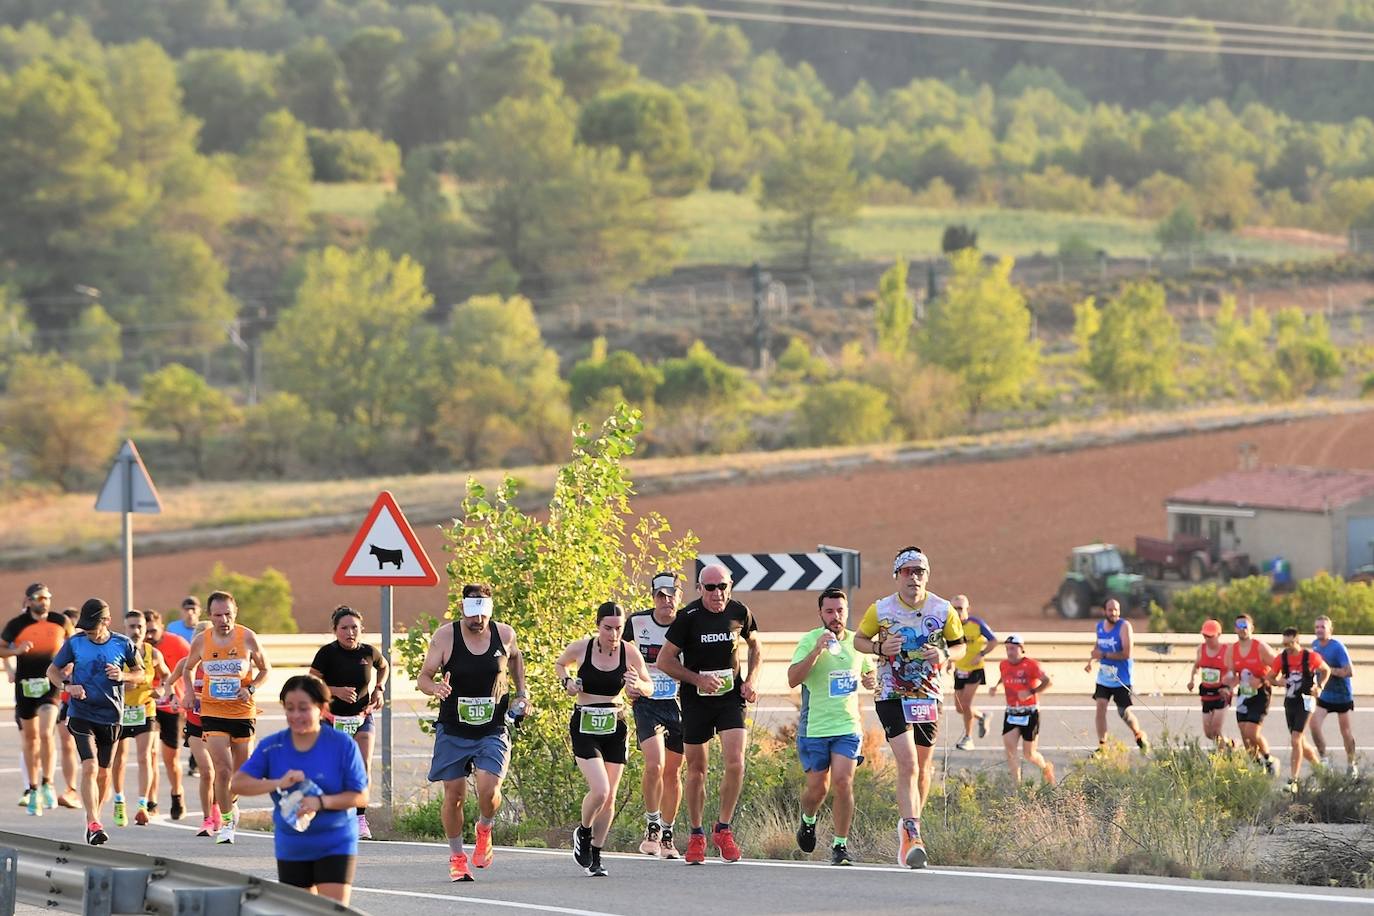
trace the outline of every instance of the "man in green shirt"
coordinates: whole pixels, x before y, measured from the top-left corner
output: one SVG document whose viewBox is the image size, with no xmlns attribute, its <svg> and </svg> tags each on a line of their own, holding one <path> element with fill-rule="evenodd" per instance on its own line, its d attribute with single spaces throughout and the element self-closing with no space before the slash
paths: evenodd
<svg viewBox="0 0 1374 916">
<path fill-rule="evenodd" d="M 832 805 L 835 836 L 832 847 L 831 865 L 853 865 L 847 849 L 847 834 L 853 818 L 853 775 L 861 759 L 862 728 L 858 697 L 859 683 L 871 691 L 876 685 L 871 657 L 855 650 L 853 633 L 846 629 L 848 610 L 847 597 L 841 589 L 833 588 L 821 592 L 818 602 L 821 626 L 805 634 L 795 651 L 788 672 L 789 687 L 802 687 L 802 702 L 798 727 L 798 753 L 807 781 L 801 800 L 802 809 L 801 824 L 796 835 L 799 848 L 808 853 L 815 849 L 817 812 L 833 784 L 834 795 Z"/>
</svg>

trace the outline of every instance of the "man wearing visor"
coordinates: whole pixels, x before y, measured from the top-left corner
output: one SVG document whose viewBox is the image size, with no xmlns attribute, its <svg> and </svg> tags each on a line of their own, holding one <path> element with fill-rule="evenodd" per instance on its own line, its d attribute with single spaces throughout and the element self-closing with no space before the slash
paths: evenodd
<svg viewBox="0 0 1374 916">
<path fill-rule="evenodd" d="M 511 746 L 505 725 L 510 700 L 507 689 L 508 678 L 514 680 L 518 715 L 529 711 L 523 660 L 510 625 L 492 622 L 492 587 L 484 584 L 465 584 L 462 591 L 462 619 L 439 628 L 432 637 L 417 683 L 419 691 L 440 701 L 429 781 L 443 781 L 442 820 L 450 847 L 450 879 L 455 882 L 473 880 L 463 842 L 463 812 L 468 776 L 475 775 L 479 814 L 471 863 L 478 868 L 486 868 L 493 860 L 492 827 L 502 800 L 501 786 L 509 764 Z"/>
<path fill-rule="evenodd" d="M 959 616 L 948 601 L 926 590 L 931 566 L 921 548 L 909 545 L 898 552 L 891 566 L 898 590 L 869 606 L 856 631 L 855 644 L 858 651 L 875 653 L 878 663 L 878 687 L 874 709 L 883 727 L 898 768 L 898 864 L 922 869 L 929 861 L 920 832 L 920 816 L 933 776 L 934 750 L 942 704 L 941 673 L 949 659 L 963 655 L 964 631 Z"/>
</svg>

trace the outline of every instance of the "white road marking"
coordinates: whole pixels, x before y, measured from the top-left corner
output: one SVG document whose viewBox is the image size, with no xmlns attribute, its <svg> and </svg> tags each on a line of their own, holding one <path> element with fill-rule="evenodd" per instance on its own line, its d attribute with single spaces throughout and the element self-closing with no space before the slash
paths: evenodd
<svg viewBox="0 0 1374 916">
<path fill-rule="evenodd" d="M 494 907 L 567 914 L 574 916 L 616 916 L 608 911 L 590 910 L 465 896 L 457 894 L 443 894 L 377 889 L 354 885 L 352 891 L 403 897 L 453 902 L 461 901 L 465 904 L 475 904 Z"/>
</svg>

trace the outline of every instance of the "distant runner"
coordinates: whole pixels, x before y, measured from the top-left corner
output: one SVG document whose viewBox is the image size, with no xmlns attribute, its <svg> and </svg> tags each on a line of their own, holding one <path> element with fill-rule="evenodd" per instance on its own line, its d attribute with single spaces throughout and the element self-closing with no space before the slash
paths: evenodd
<svg viewBox="0 0 1374 916">
<path fill-rule="evenodd" d="M 1151 750 L 1149 740 L 1131 708 L 1133 704 L 1133 628 L 1130 622 L 1122 619 L 1120 602 L 1114 598 L 1108 598 L 1103 607 L 1104 619 L 1096 624 L 1096 643 L 1084 671 L 1091 671 L 1094 661 L 1099 665 L 1093 697 L 1096 703 L 1095 722 L 1099 745 L 1098 754 L 1105 748 L 1107 732 L 1107 701 L 1115 702 L 1119 716 L 1128 727 L 1139 749 L 1147 756 Z"/>
<path fill-rule="evenodd" d="M 184 719 L 181 709 L 181 692 L 183 685 L 179 675 L 172 673 L 160 681 L 155 681 L 156 718 L 161 758 L 168 777 L 171 800 L 169 815 L 172 820 L 180 820 L 185 813 L 183 772 L 177 752 L 183 738 Z M 147 622 L 147 641 L 159 650 L 166 665 L 173 673 L 189 652 L 189 643 L 179 636 L 165 631 L 163 618 L 157 610 L 144 611 Z M 154 766 L 154 777 L 150 786 L 148 809 L 150 813 L 156 813 L 157 782 L 157 770 Z"/>
<path fill-rule="evenodd" d="M 1269 672 L 1275 656 L 1272 650 L 1263 642 L 1253 637 L 1253 619 L 1247 612 L 1236 616 L 1234 622 L 1237 641 L 1228 647 L 1226 683 L 1232 687 L 1236 718 L 1245 748 L 1262 764 L 1271 776 L 1278 774 L 1278 761 L 1273 757 L 1261 727 L 1268 710 L 1270 698 Z"/>
<path fill-rule="evenodd" d="M 1316 707 L 1316 700 L 1330 674 L 1329 668 L 1318 653 L 1300 646 L 1298 629 L 1289 626 L 1282 633 L 1283 649 L 1273 661 L 1269 674 L 1270 683 L 1285 688 L 1284 710 L 1286 722 L 1290 735 L 1290 778 L 1287 788 L 1290 793 L 1297 793 L 1304 758 L 1316 766 L 1321 763 L 1316 749 L 1306 740 L 1307 722 Z"/>
<path fill-rule="evenodd" d="M 34 583 L 26 588 L 24 610 L 0 631 L 0 657 L 15 659 L 15 713 L 21 727 L 24 763 L 29 782 L 27 809 L 31 816 L 41 816 L 44 810 L 57 808 L 57 794 L 52 784 L 57 748 L 55 728 L 59 717 L 60 685 L 50 684 L 46 675 L 47 669 L 73 630 L 63 613 L 51 611 L 52 592 L 43 583 Z"/>
<path fill-rule="evenodd" d="M 1328 714 L 1334 713 L 1337 717 L 1341 736 L 1347 756 L 1347 773 L 1353 779 L 1358 777 L 1359 771 L 1356 762 L 1356 743 L 1352 726 L 1352 713 L 1355 707 L 1352 683 L 1353 666 L 1347 650 L 1342 642 L 1334 638 L 1334 628 L 1330 618 L 1324 615 L 1314 621 L 1315 639 L 1312 646 L 1332 671 L 1317 699 L 1317 707 L 1312 714 L 1309 727 L 1317 752 L 1325 759 L 1328 753 L 1323 730 L 1324 721 Z"/>
<path fill-rule="evenodd" d="M 129 823 L 124 793 L 126 752 L 131 741 L 135 745 L 137 775 L 139 790 L 134 817 L 135 825 L 145 826 L 150 822 L 149 801 L 155 764 L 152 745 L 152 730 L 156 723 L 153 683 L 155 679 L 165 678 L 170 672 L 158 650 L 145 640 L 146 620 L 141 611 L 131 610 L 125 616 L 125 632 L 141 661 L 139 673 L 126 673 L 120 738 L 114 754 L 112 772 L 114 796 L 114 826 L 123 827 Z"/>
<path fill-rule="evenodd" d="M 1224 748 L 1231 743 L 1222 736 L 1225 717 L 1225 710 L 1230 703 L 1231 689 L 1225 682 L 1227 648 L 1220 642 L 1221 623 L 1214 619 L 1209 619 L 1203 624 L 1200 632 L 1204 640 L 1197 650 L 1187 687 L 1190 693 L 1197 687 L 1201 703 L 1204 736 L 1215 743 L 1218 748 Z"/>
<path fill-rule="evenodd" d="M 970 602 L 966 595 L 960 594 L 951 599 L 951 605 L 958 614 L 965 633 L 966 645 L 964 654 L 950 663 L 954 675 L 955 705 L 963 720 L 963 737 L 954 745 L 961 750 L 973 750 L 974 746 L 971 733 L 975 719 L 979 738 L 985 737 L 987 730 L 987 716 L 975 707 L 979 684 L 987 684 L 984 660 L 998 646 L 998 637 L 981 617 L 969 615 Z"/>
<path fill-rule="evenodd" d="M 1025 655 L 1023 639 L 1018 635 L 1013 633 L 1007 637 L 1005 645 L 1007 658 L 999 663 L 1000 677 L 997 685 L 990 687 L 988 695 L 995 695 L 998 687 L 1005 686 L 1006 700 L 1003 729 L 1004 750 L 1013 782 L 1019 785 L 1021 780 L 1021 765 L 1016 752 L 1019 741 L 1024 760 L 1040 769 L 1045 783 L 1051 785 L 1055 783 L 1055 767 L 1038 751 L 1038 737 L 1040 726 L 1038 695 L 1051 687 L 1051 679 L 1038 662 Z"/>
</svg>

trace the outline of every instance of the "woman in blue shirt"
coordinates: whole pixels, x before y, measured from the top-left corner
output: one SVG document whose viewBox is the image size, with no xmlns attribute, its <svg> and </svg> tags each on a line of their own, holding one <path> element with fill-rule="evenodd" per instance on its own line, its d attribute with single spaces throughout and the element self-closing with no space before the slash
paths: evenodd
<svg viewBox="0 0 1374 916">
<path fill-rule="evenodd" d="M 318 678 L 307 674 L 289 677 L 279 694 L 289 727 L 264 738 L 232 780 L 232 789 L 237 795 L 254 796 L 271 793 L 278 804 L 273 808 L 275 849 L 280 883 L 303 888 L 345 904 L 349 902 L 358 846 L 358 822 L 353 810 L 367 804 L 368 777 L 356 743 L 349 734 L 320 726 L 329 698 L 329 688 Z M 304 785 L 307 791 L 290 822 L 282 813 L 281 800 Z M 297 830 L 297 819 L 306 812 L 313 816 L 304 830 Z"/>
</svg>

